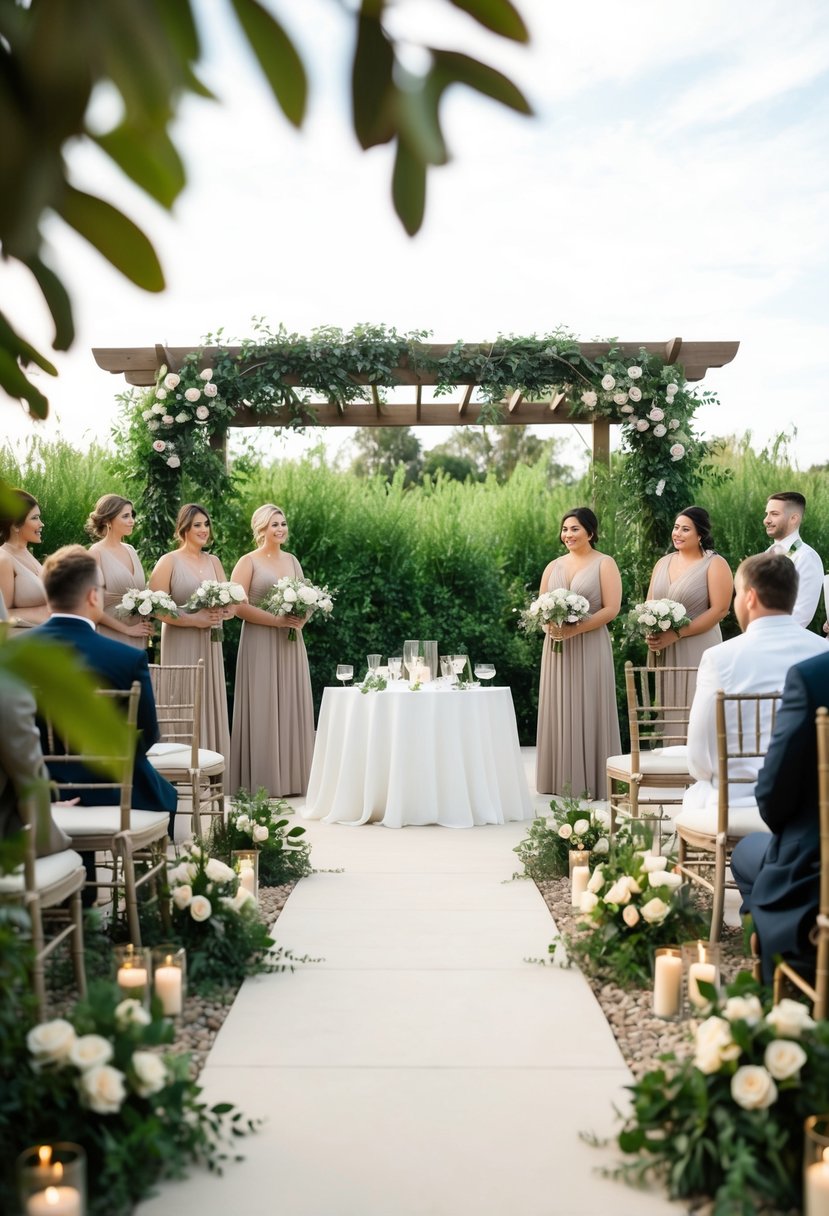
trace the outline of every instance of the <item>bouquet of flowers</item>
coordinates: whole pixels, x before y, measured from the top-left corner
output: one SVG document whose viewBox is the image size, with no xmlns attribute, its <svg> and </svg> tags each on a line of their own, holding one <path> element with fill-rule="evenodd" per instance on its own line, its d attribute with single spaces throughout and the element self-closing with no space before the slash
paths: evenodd
<svg viewBox="0 0 829 1216">
<path fill-rule="evenodd" d="M 669 858 L 643 851 L 641 838 L 632 837 L 616 842 L 608 858 L 594 869 L 581 900 L 579 930 L 565 939 L 566 952 L 585 970 L 592 974 L 603 976 L 624 986 L 631 983 L 643 986 L 650 982 L 650 962 L 653 949 L 682 940 L 690 940 L 708 934 L 707 922 L 690 902 L 688 888 L 682 876 L 669 869 Z"/>
<path fill-rule="evenodd" d="M 179 615 L 177 606 L 171 596 L 166 592 L 147 589 L 130 588 L 125 592 L 119 604 L 115 606 L 114 612 L 121 619 L 144 619 L 158 612 L 175 618 Z"/>
<path fill-rule="evenodd" d="M 529 605 L 520 615 L 520 626 L 528 631 L 539 629 L 542 625 L 551 624 L 559 628 L 564 624 L 573 624 L 578 623 L 590 615 L 590 605 L 586 598 L 565 588 L 557 588 L 542 594 Z M 553 653 L 562 653 L 562 640 L 561 636 L 553 638 Z"/>
<path fill-rule="evenodd" d="M 184 607 L 185 611 L 194 612 L 206 608 L 224 608 L 230 605 L 244 602 L 246 598 L 244 590 L 239 584 L 214 580 L 204 580 L 190 597 Z M 211 628 L 210 635 L 212 641 L 221 643 L 223 636 L 223 627 L 219 625 Z"/>
<path fill-rule="evenodd" d="M 89 1216 L 127 1216 L 161 1179 L 185 1176 L 188 1163 L 201 1163 L 216 1171 L 229 1157 L 222 1146 L 255 1129 L 255 1123 L 245 1119 L 228 1104 L 208 1105 L 202 1100 L 200 1087 L 189 1077 L 189 1055 L 159 1049 L 173 1042 L 173 1026 L 154 1008 L 152 1015 L 135 999 L 123 999 L 113 983 L 98 981 L 90 985 L 88 996 L 65 1016 L 27 1028 L 25 1020 L 16 1033 L 22 1042 L 4 1045 L 4 1056 L 14 1046 L 17 1051 L 14 1073 L 3 1077 L 3 1088 L 15 1101 L 0 1113 L 4 1140 L 10 1159 L 29 1145 L 64 1139 L 68 1129 L 84 1145 L 88 1158 Z M 14 1198 L 6 1194 L 7 1178 L 0 1175 L 0 1208 L 17 1211 Z"/>
<path fill-rule="evenodd" d="M 671 1198 L 710 1196 L 712 1216 L 749 1216 L 757 1211 L 801 1211 L 804 1118 L 825 1109 L 829 1085 L 829 1021 L 813 1022 L 805 1005 L 787 998 L 774 1005 L 761 1001 L 761 989 L 746 972 L 725 989 L 724 1003 L 695 1028 L 694 1054 L 679 1061 L 674 1053 L 663 1058 L 669 1066 L 656 1068 L 631 1087 L 633 1109 L 617 1139 L 622 1152 L 636 1158 L 619 1166 L 617 1176 L 639 1184 L 650 1175 L 667 1184 Z"/>
<path fill-rule="evenodd" d="M 288 576 L 278 579 L 271 592 L 257 605 L 265 611 L 276 616 L 309 617 L 317 611 L 327 618 L 332 612 L 335 593 L 326 586 L 318 587 L 305 578 Z M 297 630 L 291 626 L 288 631 L 288 640 L 297 641 Z"/>
<path fill-rule="evenodd" d="M 226 823 L 222 823 L 218 817 L 214 818 L 209 842 L 211 851 L 229 862 L 233 851 L 254 848 L 259 852 L 259 881 L 262 886 L 275 886 L 296 880 L 311 872 L 310 845 L 303 838 L 306 833 L 304 827 L 297 825 L 289 828 L 289 817 L 294 813 L 288 803 L 281 799 L 272 799 L 263 787 L 253 794 L 241 789 L 232 800 Z"/>
<path fill-rule="evenodd" d="M 628 627 L 631 635 L 646 639 L 650 636 L 656 636 L 670 630 L 677 630 L 691 622 L 685 607 L 681 602 L 666 598 L 654 600 L 648 600 L 636 605 L 628 616 Z M 661 654 L 656 654 L 657 661 L 661 658 Z"/>
<path fill-rule="evenodd" d="M 546 818 L 540 816 L 531 823 L 527 836 L 514 849 L 523 863 L 526 874 L 536 882 L 569 874 L 569 856 L 572 851 L 586 851 L 595 862 L 609 853 L 610 814 L 602 807 L 592 808 L 580 799 L 568 796 L 550 802 L 551 816 Z"/>
</svg>

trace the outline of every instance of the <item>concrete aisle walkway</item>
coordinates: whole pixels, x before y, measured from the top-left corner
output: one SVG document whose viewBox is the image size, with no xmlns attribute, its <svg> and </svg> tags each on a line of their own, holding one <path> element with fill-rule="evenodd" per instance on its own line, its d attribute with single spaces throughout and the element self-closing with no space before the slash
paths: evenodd
<svg viewBox="0 0 829 1216">
<path fill-rule="evenodd" d="M 324 961 L 288 974 L 246 981 L 201 1073 L 207 1099 L 233 1101 L 248 1115 L 267 1118 L 261 1133 L 239 1143 L 246 1161 L 229 1167 L 222 1179 L 200 1172 L 182 1184 L 169 1184 L 138 1212 L 147 1216 L 423 1216 L 654 1216 L 684 1210 L 595 1175 L 615 1154 L 583 1145 L 578 1131 L 612 1132 L 629 1075 L 590 988 L 578 972 L 528 965 L 526 956 L 545 957 L 553 922 L 533 883 L 506 881 L 518 867 L 512 849 L 526 833 L 526 823 L 467 830 L 333 826 L 307 823 L 315 867 L 344 871 L 314 874 L 295 888 L 278 922 L 278 941 L 298 954 L 324 955 Z"/>
</svg>

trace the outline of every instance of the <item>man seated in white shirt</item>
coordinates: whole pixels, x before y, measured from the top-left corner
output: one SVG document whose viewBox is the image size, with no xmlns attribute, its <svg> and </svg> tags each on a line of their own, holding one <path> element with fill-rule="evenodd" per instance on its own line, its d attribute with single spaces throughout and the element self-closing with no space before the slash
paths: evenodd
<svg viewBox="0 0 829 1216">
<path fill-rule="evenodd" d="M 805 497 L 797 492 L 782 492 L 771 495 L 767 502 L 764 526 L 769 537 L 774 542 L 768 552 L 785 554 L 792 560 L 798 572 L 799 580 L 797 596 L 792 615 L 796 623 L 807 629 L 815 614 L 824 580 L 823 562 L 818 553 L 801 539 L 799 530 L 806 507 Z"/>
<path fill-rule="evenodd" d="M 702 656 L 688 728 L 688 765 L 696 783 L 687 790 L 676 823 L 702 831 L 717 831 L 717 772 L 716 693 L 721 690 L 728 694 L 781 692 L 789 666 L 827 651 L 824 640 L 794 622 L 792 613 L 798 590 L 798 570 L 788 556 L 766 553 L 746 558 L 738 568 L 735 578 L 734 610 L 743 633 L 708 649 Z M 729 832 L 738 835 L 767 830 L 758 813 L 752 784 L 736 783 L 729 801 Z M 730 769 L 734 776 L 756 778 L 762 763 L 762 757 L 735 762 Z M 770 713 L 767 709 L 768 722 L 763 726 L 766 743 L 770 734 Z"/>
</svg>

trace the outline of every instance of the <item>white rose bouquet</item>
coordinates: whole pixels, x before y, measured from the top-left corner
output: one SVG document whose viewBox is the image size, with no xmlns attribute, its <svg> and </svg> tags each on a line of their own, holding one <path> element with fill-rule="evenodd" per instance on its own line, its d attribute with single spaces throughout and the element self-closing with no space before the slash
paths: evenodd
<svg viewBox="0 0 829 1216">
<path fill-rule="evenodd" d="M 195 612 L 205 608 L 224 608 L 244 602 L 247 598 L 243 588 L 238 584 L 231 582 L 223 582 L 216 580 L 204 580 L 190 597 L 184 606 L 184 610 L 188 612 Z M 211 627 L 210 635 L 212 641 L 221 643 L 223 636 L 222 625 Z"/>
<path fill-rule="evenodd" d="M 543 625 L 552 624 L 560 630 L 562 625 L 579 623 L 590 615 L 590 605 L 586 598 L 565 588 L 557 588 L 542 594 L 529 605 L 520 615 L 520 626 L 528 631 L 540 629 Z M 558 636 L 553 639 L 553 653 L 562 653 L 562 636 Z"/>
<path fill-rule="evenodd" d="M 547 818 L 540 816 L 531 822 L 527 836 L 513 849 L 522 861 L 525 873 L 536 882 L 569 874 L 569 854 L 574 851 L 583 851 L 591 855 L 591 861 L 594 865 L 609 854 L 610 813 L 602 807 L 591 807 L 586 801 L 568 795 L 550 803 L 551 814 Z M 628 830 L 625 825 L 617 830 L 617 837 Z"/>
<path fill-rule="evenodd" d="M 275 616 L 311 617 L 312 614 L 319 613 L 325 618 L 332 614 L 335 595 L 327 586 L 318 587 L 305 578 L 287 576 L 277 580 L 271 592 L 257 605 L 265 611 Z M 288 631 L 288 640 L 293 641 L 297 640 L 297 630 L 291 626 Z"/>
<path fill-rule="evenodd" d="M 675 1054 L 664 1058 L 668 1065 L 647 1073 L 632 1088 L 632 1112 L 617 1140 L 622 1151 L 635 1160 L 623 1162 L 618 1172 L 624 1178 L 640 1185 L 650 1175 L 666 1184 L 672 1199 L 709 1197 L 716 1214 L 802 1210 L 803 1119 L 825 1108 L 829 1084 L 829 1022 L 813 1022 L 807 1006 L 787 998 L 772 1006 L 762 1000 L 762 991 L 748 973 L 743 973 L 727 988 L 722 1002 L 707 1019 L 696 1025 L 692 1051 L 679 1061 Z"/>
<path fill-rule="evenodd" d="M 667 598 L 644 601 L 635 605 L 628 615 L 628 630 L 630 635 L 645 639 L 665 633 L 671 630 L 677 630 L 691 623 L 685 607 L 682 603 Z M 664 652 L 658 651 L 653 653 L 655 665 L 661 665 L 664 660 Z"/>
<path fill-rule="evenodd" d="M 292 881 L 311 873 L 310 846 L 304 838 L 306 834 L 305 828 L 299 825 L 289 826 L 293 810 L 287 802 L 281 799 L 273 799 L 263 787 L 253 794 L 241 789 L 232 799 L 226 823 L 214 818 L 208 847 L 214 855 L 230 861 L 233 851 L 255 849 L 259 852 L 258 869 L 260 886 L 275 886 Z"/>
<path fill-rule="evenodd" d="M 132 588 L 125 592 L 119 604 L 114 607 L 114 614 L 123 620 L 146 620 L 157 613 L 162 613 L 170 617 L 177 617 L 179 613 L 178 608 L 171 596 L 163 591 L 154 591 L 147 589 Z"/>
</svg>

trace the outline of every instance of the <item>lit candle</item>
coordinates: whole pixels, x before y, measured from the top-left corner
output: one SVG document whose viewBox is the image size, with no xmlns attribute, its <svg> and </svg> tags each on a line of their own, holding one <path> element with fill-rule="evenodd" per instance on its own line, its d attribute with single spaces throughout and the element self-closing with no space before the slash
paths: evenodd
<svg viewBox="0 0 829 1216">
<path fill-rule="evenodd" d="M 680 1011 L 682 984 L 682 960 L 678 953 L 674 955 L 666 953 L 656 955 L 655 960 L 653 1002 L 653 1011 L 656 1016 L 665 1018 L 676 1017 Z"/>
<path fill-rule="evenodd" d="M 30 1195 L 26 1201 L 26 1216 L 82 1216 L 81 1199 L 80 1192 L 74 1187 L 61 1185 L 56 1187 L 50 1186 L 44 1190 Z"/>
<path fill-rule="evenodd" d="M 134 990 L 147 988 L 148 974 L 146 968 L 128 965 L 124 965 L 117 970 L 117 985 L 130 996 L 137 996 Z"/>
<path fill-rule="evenodd" d="M 590 871 L 589 866 L 574 866 L 571 877 L 571 902 L 573 907 L 579 907 L 581 902 L 581 897 L 587 889 L 588 884 L 590 877 Z"/>
<path fill-rule="evenodd" d="M 698 942 L 698 961 L 690 963 L 688 970 L 688 996 L 689 1002 L 698 1008 L 704 1008 L 710 1004 L 709 998 L 702 995 L 698 986 L 700 981 L 716 984 L 717 974 L 717 969 L 714 963 L 706 961 L 706 950 L 703 942 Z"/>
<path fill-rule="evenodd" d="M 823 1149 L 823 1159 L 808 1166 L 805 1172 L 804 1199 L 804 1210 L 805 1216 L 829 1216 L 829 1150 Z"/>
<path fill-rule="evenodd" d="M 255 885 L 255 872 L 252 863 L 248 860 L 243 859 L 240 863 L 240 871 L 239 875 L 241 888 L 249 892 L 252 896 L 256 896 Z"/>
<path fill-rule="evenodd" d="M 155 993 L 161 1001 L 163 1013 L 168 1016 L 181 1014 L 183 1001 L 181 968 L 172 964 L 172 958 L 168 957 L 166 964 L 156 968 L 154 974 Z"/>
</svg>

